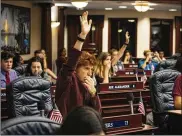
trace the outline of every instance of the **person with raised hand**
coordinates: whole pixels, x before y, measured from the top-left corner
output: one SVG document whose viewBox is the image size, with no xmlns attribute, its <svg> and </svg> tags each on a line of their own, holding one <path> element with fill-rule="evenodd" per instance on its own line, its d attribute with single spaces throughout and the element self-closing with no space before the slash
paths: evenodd
<svg viewBox="0 0 182 136">
<path fill-rule="evenodd" d="M 95 56 L 92 55 L 87 52 L 81 51 L 82 47 L 87 35 L 89 32 L 91 27 L 92 21 L 87 19 L 88 15 L 87 11 L 80 16 L 81 31 L 82 32 L 78 35 L 77 40 L 68 57 L 68 60 L 66 64 L 63 64 L 63 66 L 59 73 L 56 85 L 55 101 L 60 111 L 64 118 L 70 111 L 76 107 L 81 106 L 87 106 L 91 107 L 100 112 L 101 106 L 100 101 L 95 88 L 93 79 L 91 78 L 94 66 L 96 61 Z"/>
</svg>

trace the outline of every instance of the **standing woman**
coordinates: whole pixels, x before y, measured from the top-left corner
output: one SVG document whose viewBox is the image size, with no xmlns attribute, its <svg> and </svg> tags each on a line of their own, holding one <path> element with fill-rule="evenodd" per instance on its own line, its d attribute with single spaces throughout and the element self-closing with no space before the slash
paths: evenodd
<svg viewBox="0 0 182 136">
<path fill-rule="evenodd" d="M 41 53 L 43 54 L 43 58 L 41 59 L 43 59 L 44 71 L 50 76 L 54 79 L 55 79 L 56 81 L 57 77 L 48 67 L 47 69 L 47 57 L 44 49 L 41 49 Z"/>
</svg>

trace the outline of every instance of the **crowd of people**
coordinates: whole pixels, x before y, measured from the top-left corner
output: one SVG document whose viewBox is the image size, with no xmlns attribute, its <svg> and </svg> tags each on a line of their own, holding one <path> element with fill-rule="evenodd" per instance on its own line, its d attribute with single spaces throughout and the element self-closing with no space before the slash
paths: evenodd
<svg viewBox="0 0 182 136">
<path fill-rule="evenodd" d="M 97 86 L 101 83 L 107 83 L 111 82 L 111 77 L 116 75 L 114 74 L 120 70 L 124 70 L 124 64 L 137 64 L 134 60 L 130 51 L 126 50 L 130 40 L 129 32 L 126 32 L 125 37 L 125 42 L 119 50 L 112 49 L 108 52 L 102 52 L 97 58 L 93 55 L 87 52 L 82 51 L 82 47 L 85 40 L 90 30 L 92 24 L 92 20 L 87 20 L 88 12 L 84 12 L 82 16 L 80 16 L 81 32 L 78 36 L 77 40 L 75 44 L 71 50 L 69 56 L 66 56 L 66 49 L 64 48 L 60 50 L 58 59 L 55 61 L 57 66 L 57 75 L 53 72 L 47 67 L 47 63 L 45 50 L 41 49 L 34 52 L 34 56 L 28 62 L 25 72 L 24 76 L 39 76 L 49 81 L 56 80 L 56 87 L 55 100 L 56 104 L 64 119 L 63 125 L 58 133 L 61 134 L 104 134 L 104 129 L 100 113 L 101 113 L 101 103 L 98 94 Z M 6 88 L 7 85 L 18 77 L 14 68 L 22 65 L 24 62 L 21 56 L 17 54 L 12 55 L 12 53 L 3 51 L 1 54 L 1 88 Z M 158 64 L 165 60 L 163 51 L 156 52 L 158 51 L 153 52 L 149 50 L 145 50 L 143 54 L 144 58 L 138 61 L 138 67 L 145 70 L 152 70 L 154 71 Z M 181 101 L 182 93 L 181 89 L 182 75 L 179 75 L 176 80 L 173 95 L 174 95 L 175 107 L 177 109 L 181 109 Z M 178 71 L 182 72 L 182 60 L 180 56 L 176 64 L 176 67 Z M 81 120 L 83 124 L 77 125 Z M 80 128 L 85 132 L 80 133 Z M 94 128 L 89 127 L 94 125 Z"/>
</svg>

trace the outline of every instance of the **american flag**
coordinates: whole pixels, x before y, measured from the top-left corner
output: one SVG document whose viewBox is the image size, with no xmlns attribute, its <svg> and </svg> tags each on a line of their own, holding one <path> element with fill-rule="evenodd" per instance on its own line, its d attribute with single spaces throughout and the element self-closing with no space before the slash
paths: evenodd
<svg viewBox="0 0 182 136">
<path fill-rule="evenodd" d="M 145 110 L 142 98 L 141 91 L 140 94 L 140 99 L 139 104 L 138 111 L 144 115 L 145 117 Z"/>
<path fill-rule="evenodd" d="M 50 114 L 49 120 L 50 119 L 61 124 L 62 123 L 62 119 L 63 119 L 62 115 L 58 109 L 53 109 Z"/>
</svg>

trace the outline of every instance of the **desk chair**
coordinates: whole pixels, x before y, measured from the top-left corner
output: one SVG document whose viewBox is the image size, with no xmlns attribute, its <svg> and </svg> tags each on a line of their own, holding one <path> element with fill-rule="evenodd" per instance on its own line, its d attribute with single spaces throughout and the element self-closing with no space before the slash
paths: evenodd
<svg viewBox="0 0 182 136">
<path fill-rule="evenodd" d="M 21 116 L 40 116 L 40 112 L 38 109 L 38 104 L 40 101 L 44 101 L 45 105 L 45 114 L 48 115 L 53 108 L 53 102 L 51 96 L 50 87 L 51 89 L 51 83 L 48 81 L 40 77 L 32 76 L 34 77 L 29 76 L 31 77 L 21 77 L 17 79 L 10 83 L 7 87 L 6 93 L 7 93 L 6 97 L 8 105 L 8 110 L 9 118 L 11 118 Z"/>
<path fill-rule="evenodd" d="M 152 101 L 153 108 L 152 112 L 153 112 L 154 125 L 158 127 L 159 127 L 159 131 L 163 134 L 163 133 L 167 133 L 167 130 L 168 116 L 165 111 L 174 109 L 174 103 L 172 93 L 173 87 L 176 77 L 180 74 L 179 72 L 174 70 L 168 69 L 169 70 L 165 70 L 159 71 L 155 73 L 152 76 L 150 80 L 151 99 Z"/>
<path fill-rule="evenodd" d="M 60 129 L 61 125 L 58 123 L 46 118 L 42 117 L 27 116 L 25 117 L 19 117 L 10 119 L 1 123 L 1 135 L 55 135 L 58 130 Z"/>
<path fill-rule="evenodd" d="M 16 71 L 18 77 L 21 76 L 23 76 L 25 74 L 26 70 L 27 64 L 23 64 L 23 65 L 18 66 L 13 69 Z"/>
</svg>

